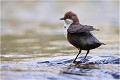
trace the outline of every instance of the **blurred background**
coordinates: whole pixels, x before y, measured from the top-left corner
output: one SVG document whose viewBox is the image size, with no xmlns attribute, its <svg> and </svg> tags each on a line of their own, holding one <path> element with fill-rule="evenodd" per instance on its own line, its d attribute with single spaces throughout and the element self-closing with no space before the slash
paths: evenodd
<svg viewBox="0 0 120 80">
<path fill-rule="evenodd" d="M 68 0 L 62 1 L 58 0 L 54 1 L 32 0 L 29 1 L 25 0 L 13 0 L 9 1 L 2 1 L 1 8 L 1 14 L 2 26 L 1 24 L 2 30 L 2 35 L 23 35 L 27 33 L 28 32 L 33 32 L 39 35 L 40 34 L 54 34 L 56 31 L 56 34 L 62 34 L 63 22 L 59 20 L 60 18 L 64 16 L 64 15 L 67 11 L 71 11 L 75 12 L 78 16 L 82 24 L 86 24 L 95 26 L 95 28 L 100 28 L 101 30 L 102 31 L 98 33 L 110 33 L 114 32 L 118 33 L 119 29 L 119 19 L 118 21 L 119 15 L 119 3 L 117 0 L 115 1 L 107 1 L 103 0 L 91 1 L 69 1 Z"/>
<path fill-rule="evenodd" d="M 1 1 L 1 25 L 2 51 L 2 55 L 1 55 L 3 60 L 10 59 L 5 57 L 7 54 L 7 56 L 11 56 L 11 59 L 13 59 L 13 56 L 18 57 L 21 55 L 25 58 L 25 53 L 27 57 L 31 57 L 31 56 L 35 58 L 38 57 L 47 57 L 62 55 L 73 55 L 77 53 L 77 51 L 73 46 L 68 43 L 64 35 L 63 34 L 63 21 L 58 20 L 65 15 L 64 14 L 68 11 L 72 11 L 78 15 L 81 24 L 90 25 L 94 26 L 96 28 L 101 30 L 99 31 L 92 31 L 92 32 L 99 40 L 108 45 L 100 47 L 100 49 L 96 49 L 91 53 L 101 53 L 96 55 L 109 55 L 113 54 L 114 55 L 118 55 L 119 51 L 119 1 L 107 1 L 103 0 L 93 1 L 69 1 L 67 0 L 63 1 L 57 0 L 59 1 L 49 1 L 33 0 L 29 1 L 25 0 L 22 1 L 18 0 L 14 1 L 10 0 L 12 1 Z"/>
<path fill-rule="evenodd" d="M 96 28 L 101 30 L 99 31 L 94 31 L 92 32 L 99 40 L 108 45 L 102 46 L 98 49 L 92 50 L 94 51 L 90 53 L 95 53 L 97 56 L 98 55 L 118 55 L 119 51 L 119 1 L 107 1 L 103 0 L 93 1 L 67 1 L 69 0 L 62 1 L 58 0 L 58 1 L 51 0 L 53 1 L 33 0 L 29 1 L 25 0 L 22 1 L 18 0 L 14 1 L 10 0 L 12 1 L 1 1 L 1 26 L 2 50 L 2 55 L 1 55 L 3 60 L 10 59 L 9 55 L 10 56 L 12 61 L 14 58 L 20 59 L 17 57 L 24 57 L 26 56 L 31 58 L 32 56 L 33 58 L 40 57 L 48 57 L 57 56 L 62 55 L 60 56 L 67 55 L 73 55 L 77 53 L 77 51 L 73 46 L 69 44 L 63 34 L 63 21 L 58 20 L 65 15 L 64 14 L 68 11 L 72 11 L 78 15 L 81 24 L 90 25 L 94 26 Z M 100 53 L 98 54 L 97 55 L 96 53 Z"/>
</svg>

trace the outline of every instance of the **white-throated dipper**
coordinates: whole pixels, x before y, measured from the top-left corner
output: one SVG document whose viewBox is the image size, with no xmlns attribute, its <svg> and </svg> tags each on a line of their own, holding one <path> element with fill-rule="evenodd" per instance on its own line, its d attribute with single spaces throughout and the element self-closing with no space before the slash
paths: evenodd
<svg viewBox="0 0 120 80">
<path fill-rule="evenodd" d="M 74 63 L 75 63 L 77 58 L 81 52 L 81 50 L 86 50 L 87 52 L 84 58 L 85 60 L 87 56 L 87 55 L 91 49 L 97 48 L 98 47 L 102 45 L 103 45 L 105 44 L 101 42 L 93 36 L 93 34 L 89 31 L 97 30 L 99 30 L 92 27 L 94 26 L 84 25 L 80 24 L 79 20 L 76 14 L 71 11 L 70 11 L 66 13 L 65 14 L 63 18 L 60 18 L 60 20 L 64 20 L 65 24 L 64 22 L 64 33 L 66 37 L 70 44 L 71 44 L 76 47 L 79 51 L 79 52 L 73 62 Z"/>
</svg>

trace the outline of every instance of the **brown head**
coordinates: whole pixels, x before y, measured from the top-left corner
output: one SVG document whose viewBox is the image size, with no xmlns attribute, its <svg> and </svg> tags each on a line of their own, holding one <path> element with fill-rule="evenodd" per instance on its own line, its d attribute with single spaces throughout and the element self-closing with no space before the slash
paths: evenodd
<svg viewBox="0 0 120 80">
<path fill-rule="evenodd" d="M 69 19 L 73 21 L 73 24 L 79 23 L 79 20 L 76 14 L 71 11 L 70 11 L 66 13 L 65 14 L 63 18 L 60 18 L 60 20 L 64 20 Z"/>
</svg>

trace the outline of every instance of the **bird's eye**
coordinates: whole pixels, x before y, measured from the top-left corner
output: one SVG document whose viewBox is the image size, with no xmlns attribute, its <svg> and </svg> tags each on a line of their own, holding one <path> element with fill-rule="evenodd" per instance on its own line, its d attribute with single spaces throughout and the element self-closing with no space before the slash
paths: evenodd
<svg viewBox="0 0 120 80">
<path fill-rule="evenodd" d="M 70 16 L 67 17 L 70 18 Z"/>
</svg>

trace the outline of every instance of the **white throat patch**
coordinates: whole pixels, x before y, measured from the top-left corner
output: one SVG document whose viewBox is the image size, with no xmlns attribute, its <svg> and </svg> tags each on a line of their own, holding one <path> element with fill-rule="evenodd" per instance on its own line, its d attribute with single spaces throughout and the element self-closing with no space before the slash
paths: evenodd
<svg viewBox="0 0 120 80">
<path fill-rule="evenodd" d="M 67 19 L 65 20 L 64 21 L 64 34 L 67 39 L 67 30 L 69 27 L 73 22 L 71 19 Z"/>
</svg>

